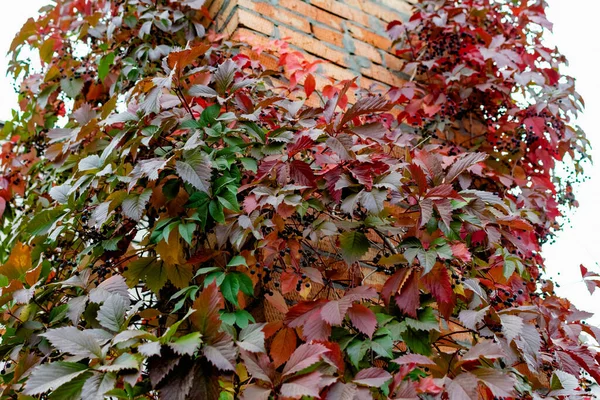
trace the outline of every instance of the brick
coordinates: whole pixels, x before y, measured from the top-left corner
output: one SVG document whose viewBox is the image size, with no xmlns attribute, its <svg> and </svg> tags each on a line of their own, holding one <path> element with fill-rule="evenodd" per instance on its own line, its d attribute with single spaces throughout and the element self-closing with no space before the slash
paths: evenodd
<svg viewBox="0 0 600 400">
<path fill-rule="evenodd" d="M 261 17 L 256 14 L 246 10 L 240 7 L 237 12 L 238 13 L 240 26 L 244 26 L 261 33 L 266 35 L 272 37 L 275 27 L 273 23 Z"/>
<path fill-rule="evenodd" d="M 359 56 L 365 57 L 374 62 L 378 64 L 382 64 L 382 57 L 379 51 L 372 46 L 368 44 L 358 40 L 353 40 L 354 45 L 355 49 L 354 53 Z"/>
<path fill-rule="evenodd" d="M 370 22 L 369 15 L 362 11 L 356 8 L 348 6 L 348 5 L 336 0 L 310 0 L 310 3 L 322 9 L 327 10 L 332 13 L 336 15 L 344 18 L 348 20 L 354 21 L 365 26 L 369 26 Z"/>
<path fill-rule="evenodd" d="M 236 0 L 214 0 L 209 7 L 208 10 L 209 15 L 213 18 L 212 24 L 217 31 L 222 31 L 227 21 L 232 14 L 232 12 L 237 5 Z"/>
<path fill-rule="evenodd" d="M 234 12 L 234 13 L 230 19 L 227 23 L 226 26 L 219 30 L 227 37 L 231 37 L 239 26 L 239 16 L 238 12 Z"/>
<path fill-rule="evenodd" d="M 352 36 L 375 47 L 388 51 L 391 48 L 392 42 L 389 38 L 379 35 L 367 29 L 352 23 L 348 23 L 347 27 Z"/>
<path fill-rule="evenodd" d="M 368 1 L 362 0 L 359 5 L 360 9 L 366 12 L 370 15 L 372 15 L 385 22 L 388 23 L 394 20 L 397 20 L 401 18 L 401 16 L 396 10 L 399 6 L 407 3 L 396 1 L 396 7 L 384 7 L 377 4 L 372 1 Z"/>
<path fill-rule="evenodd" d="M 361 73 L 378 81 L 388 84 L 392 86 L 399 87 L 403 85 L 406 81 L 401 78 L 393 73 L 389 70 L 385 68 L 375 64 L 370 67 L 361 69 Z"/>
<path fill-rule="evenodd" d="M 325 25 L 332 27 L 332 28 L 341 32 L 343 31 L 343 19 L 326 11 L 299 0 L 279 0 L 279 6 L 284 7 L 295 12 L 308 19 L 312 19 Z"/>
<path fill-rule="evenodd" d="M 334 45 L 341 48 L 344 48 L 344 38 L 342 34 L 333 30 L 316 25 L 312 25 L 312 32 L 316 38 L 325 41 Z"/>
<path fill-rule="evenodd" d="M 398 13 L 402 13 L 407 15 L 411 15 L 413 12 L 413 5 L 410 3 L 406 1 L 390 0 L 379 0 L 379 2 L 394 10 Z"/>
<path fill-rule="evenodd" d="M 385 66 L 390 69 L 394 71 L 401 71 L 404 66 L 404 62 L 399 58 L 388 53 L 384 53 L 384 58 Z"/>
<path fill-rule="evenodd" d="M 298 47 L 308 52 L 340 65 L 347 66 L 346 57 L 347 55 L 341 51 L 331 48 L 320 41 L 312 37 L 282 26 L 279 29 L 281 38 L 288 38 L 289 43 Z"/>
<path fill-rule="evenodd" d="M 310 23 L 306 18 L 285 10 L 284 8 L 275 6 L 269 3 L 253 0 L 237 0 L 239 5 L 257 13 L 262 16 L 268 17 L 284 24 L 309 33 L 311 28 Z"/>
</svg>

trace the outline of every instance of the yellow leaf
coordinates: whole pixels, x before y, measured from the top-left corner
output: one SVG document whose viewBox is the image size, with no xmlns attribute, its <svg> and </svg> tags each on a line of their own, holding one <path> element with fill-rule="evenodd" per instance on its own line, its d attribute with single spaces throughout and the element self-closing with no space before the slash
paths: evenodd
<svg viewBox="0 0 600 400">
<path fill-rule="evenodd" d="M 31 248 L 28 246 L 18 242 L 12 250 L 8 260 L 4 265 L 0 266 L 0 273 L 11 280 L 18 279 L 32 267 Z"/>
<path fill-rule="evenodd" d="M 193 277 L 193 269 L 191 264 L 187 264 L 183 264 L 175 265 L 171 265 L 166 268 L 167 278 L 178 288 L 183 288 L 189 286 Z"/>
<path fill-rule="evenodd" d="M 52 56 L 54 52 L 54 48 L 55 40 L 53 39 L 47 39 L 42 45 L 39 50 L 41 60 L 46 63 L 50 63 L 52 60 Z"/>
<path fill-rule="evenodd" d="M 182 264 L 186 263 L 183 253 L 183 249 L 181 243 L 179 234 L 178 229 L 172 229 L 169 235 L 169 241 L 162 240 L 158 243 L 156 247 L 156 251 L 160 257 L 160 259 L 168 265 L 175 265 Z"/>
<path fill-rule="evenodd" d="M 168 243 L 163 240 L 158 243 L 156 247 L 156 251 L 166 266 L 167 277 L 176 287 L 181 288 L 188 286 L 193 277 L 193 266 L 187 263 L 183 250 L 180 235 L 177 228 L 170 231 Z"/>
</svg>

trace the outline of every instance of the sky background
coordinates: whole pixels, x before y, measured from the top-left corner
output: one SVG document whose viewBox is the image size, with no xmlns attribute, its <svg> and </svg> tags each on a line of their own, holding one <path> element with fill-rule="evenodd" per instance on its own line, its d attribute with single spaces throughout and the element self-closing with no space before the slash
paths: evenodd
<svg viewBox="0 0 600 400">
<path fill-rule="evenodd" d="M 546 257 L 547 272 L 560 286 L 557 290 L 558 294 L 571 300 L 581 309 L 597 313 L 588 321 L 600 327 L 600 290 L 591 297 L 580 276 L 579 264 L 583 264 L 590 269 L 600 272 L 600 233 L 600 161 L 595 166 L 588 168 L 589 180 L 578 188 L 577 195 L 581 206 L 569 216 L 570 221 L 554 243 L 545 245 L 542 254 Z M 587 133 L 593 146 L 600 146 L 598 130 L 594 124 L 594 118 L 600 115 L 600 81 L 597 76 L 600 69 L 600 42 L 598 38 L 598 15 L 600 15 L 600 0 L 549 0 L 548 18 L 554 23 L 554 34 L 548 37 L 548 42 L 558 47 L 569 59 L 571 65 L 564 71 L 577 78 L 577 89 L 586 101 L 586 110 L 577 121 Z M 3 1 L 3 11 L 0 16 L 0 54 L 5 55 L 14 36 L 28 17 L 36 15 L 37 10 L 48 3 L 48 0 Z M 17 97 L 11 85 L 11 80 L 4 75 L 6 61 L 0 68 L 0 120 L 10 119 L 10 109 L 16 105 Z M 592 152 L 594 159 L 600 160 L 600 153 L 595 148 Z"/>
</svg>

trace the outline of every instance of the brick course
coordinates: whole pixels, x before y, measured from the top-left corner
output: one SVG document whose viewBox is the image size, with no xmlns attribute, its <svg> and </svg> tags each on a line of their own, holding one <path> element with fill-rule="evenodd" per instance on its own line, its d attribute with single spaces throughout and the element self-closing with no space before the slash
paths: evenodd
<svg viewBox="0 0 600 400">
<path fill-rule="evenodd" d="M 339 80 L 358 76 L 360 85 L 366 87 L 375 84 L 381 87 L 402 85 L 406 78 L 399 73 L 402 63 L 393 53 L 390 40 L 384 30 L 391 20 L 404 19 L 410 14 L 411 4 L 406 0 L 208 0 L 206 5 L 212 20 L 212 27 L 232 37 L 255 37 L 257 41 L 266 42 L 269 38 L 274 39 L 286 38 L 292 46 L 308 54 L 309 59 L 321 59 L 328 62 L 319 66 L 320 72 Z"/>
</svg>

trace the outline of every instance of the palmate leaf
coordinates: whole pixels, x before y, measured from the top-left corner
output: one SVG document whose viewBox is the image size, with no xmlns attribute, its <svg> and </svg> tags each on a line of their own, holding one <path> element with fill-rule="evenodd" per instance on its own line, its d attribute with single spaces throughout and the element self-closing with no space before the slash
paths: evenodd
<svg viewBox="0 0 600 400">
<path fill-rule="evenodd" d="M 210 183 L 212 166 L 209 159 L 203 156 L 201 159 L 188 160 L 184 161 L 176 161 L 176 168 L 177 174 L 181 177 L 183 181 L 190 184 L 198 190 L 202 192 L 209 193 L 210 191 Z"/>
<path fill-rule="evenodd" d="M 323 354 L 329 352 L 329 349 L 323 345 L 319 344 L 303 344 L 296 349 L 283 369 L 283 376 L 288 376 L 300 371 L 320 361 Z"/>
<path fill-rule="evenodd" d="M 107 373 L 95 373 L 94 375 L 87 379 L 83 387 L 81 398 L 87 400 L 101 400 L 105 399 L 105 393 L 111 390 L 115 387 L 116 378 L 116 374 L 112 372 Z"/>
<path fill-rule="evenodd" d="M 384 369 L 376 367 L 364 369 L 358 372 L 354 378 L 352 382 L 362 385 L 373 387 L 380 387 L 386 382 L 391 379 L 392 379 L 392 375 Z"/>
<path fill-rule="evenodd" d="M 198 332 L 193 332 L 189 334 L 184 336 L 183 336 L 168 344 L 171 349 L 176 353 L 180 355 L 187 355 L 192 356 L 199 348 L 202 342 L 201 338 L 201 334 Z"/>
<path fill-rule="evenodd" d="M 123 200 L 122 204 L 123 214 L 128 217 L 136 221 L 140 220 L 150 199 L 152 195 L 152 189 L 148 189 L 140 194 L 130 194 Z"/>
<path fill-rule="evenodd" d="M 357 231 L 348 231 L 341 234 L 339 238 L 342 255 L 347 263 L 352 263 L 360 259 L 369 249 L 369 241 L 364 233 Z"/>
<path fill-rule="evenodd" d="M 101 326 L 109 330 L 116 332 L 120 331 L 129 305 L 129 302 L 125 300 L 122 296 L 116 295 L 111 295 L 102 305 L 99 310 L 97 318 Z"/>
<path fill-rule="evenodd" d="M 224 95 L 226 90 L 230 86 L 233 81 L 235 73 L 238 69 L 237 65 L 231 59 L 227 59 L 225 62 L 218 66 L 217 70 L 214 75 L 216 90 L 220 95 Z"/>
<path fill-rule="evenodd" d="M 265 344 L 265 335 L 263 329 L 265 325 L 264 323 L 258 323 L 256 324 L 251 324 L 246 327 L 242 329 L 239 335 L 239 339 L 237 343 L 240 348 L 247 351 L 255 353 L 266 353 Z"/>
<path fill-rule="evenodd" d="M 85 331 L 81 331 L 75 327 L 69 326 L 49 330 L 45 333 L 41 335 L 49 340 L 51 344 L 61 352 L 84 358 L 102 358 L 102 350 L 95 337 Z"/>
<path fill-rule="evenodd" d="M 281 387 L 281 395 L 287 398 L 298 399 L 302 398 L 304 396 L 319 397 L 319 394 L 322 389 L 334 383 L 337 379 L 337 378 L 325 376 L 319 371 L 314 371 L 307 375 L 303 375 L 285 383 Z"/>
<path fill-rule="evenodd" d="M 237 356 L 237 352 L 232 339 L 229 335 L 222 333 L 217 341 L 207 344 L 202 347 L 202 351 L 205 357 L 216 367 L 221 370 L 228 371 L 235 371 L 234 363 Z"/>
<path fill-rule="evenodd" d="M 38 395 L 57 388 L 64 384 L 69 382 L 80 376 L 88 370 L 88 367 L 82 364 L 70 362 L 60 362 L 38 365 L 33 371 L 26 384 L 24 393 L 28 395 Z"/>
<path fill-rule="evenodd" d="M 363 305 L 359 304 L 354 304 L 348 311 L 348 315 L 353 326 L 361 332 L 371 338 L 377 326 L 377 322 L 376 317 L 373 311 L 367 307 Z"/>
</svg>

